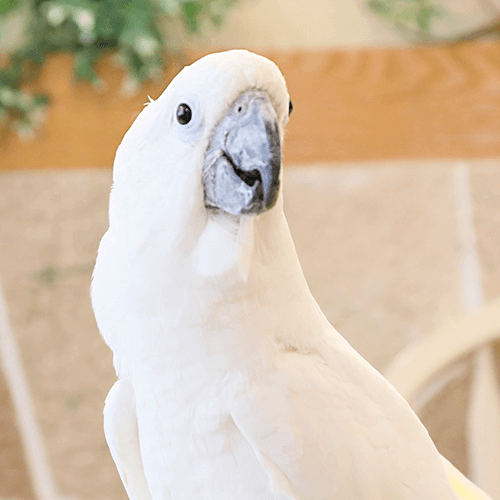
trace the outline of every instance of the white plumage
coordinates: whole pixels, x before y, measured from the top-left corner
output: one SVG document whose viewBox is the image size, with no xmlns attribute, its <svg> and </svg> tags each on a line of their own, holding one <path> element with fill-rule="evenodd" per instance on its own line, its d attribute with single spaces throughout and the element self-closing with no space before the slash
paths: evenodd
<svg viewBox="0 0 500 500">
<path fill-rule="evenodd" d="M 99 330 L 112 350 L 118 379 L 105 402 L 105 435 L 130 500 L 248 500 L 297 499 L 320 500 L 450 500 L 459 498 L 450 484 L 440 456 L 420 421 L 396 390 L 347 343 L 328 322 L 311 295 L 303 276 L 283 211 L 282 189 L 273 207 L 256 213 L 233 215 L 206 206 L 205 159 L 217 126 L 231 110 L 231 104 L 246 92 L 264 109 L 267 97 L 273 108 L 266 119 L 276 121 L 281 145 L 288 116 L 289 98 L 284 79 L 275 64 L 266 59 L 243 50 L 209 55 L 181 71 L 161 96 L 144 109 L 123 139 L 116 156 L 110 206 L 110 226 L 101 243 L 93 278 L 92 299 Z M 192 120 L 184 126 L 175 119 L 179 103 L 186 103 L 192 111 Z"/>
</svg>

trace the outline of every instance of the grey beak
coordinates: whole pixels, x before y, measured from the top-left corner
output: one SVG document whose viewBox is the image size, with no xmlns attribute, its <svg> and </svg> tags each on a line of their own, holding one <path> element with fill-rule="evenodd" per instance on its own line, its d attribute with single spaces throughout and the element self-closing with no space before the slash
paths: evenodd
<svg viewBox="0 0 500 500">
<path fill-rule="evenodd" d="M 241 94 L 232 104 L 227 112 L 216 126 L 210 140 L 205 157 L 202 180 L 205 194 L 205 205 L 209 208 L 221 209 L 233 215 L 250 214 L 257 214 L 272 207 L 276 201 L 279 185 L 279 176 L 281 164 L 281 153 L 279 131 L 276 114 L 267 94 L 261 90 L 251 89 Z"/>
</svg>

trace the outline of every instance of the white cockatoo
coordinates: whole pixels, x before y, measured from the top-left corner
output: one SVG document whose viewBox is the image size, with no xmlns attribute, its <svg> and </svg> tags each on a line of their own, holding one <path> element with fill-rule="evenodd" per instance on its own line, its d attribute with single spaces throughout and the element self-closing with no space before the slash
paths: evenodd
<svg viewBox="0 0 500 500">
<path fill-rule="evenodd" d="M 108 230 L 101 241 L 93 277 L 92 300 L 99 329 L 112 351 L 118 379 L 106 399 L 104 418 L 105 437 L 130 500 L 455 500 L 460 498 L 451 484 L 467 498 L 488 498 L 440 456 L 423 425 L 394 387 L 357 353 L 329 323 L 310 293 L 302 272 L 284 214 L 281 164 L 284 130 L 292 106 L 284 79 L 274 62 L 248 51 L 236 50 L 208 55 L 182 70 L 158 99 L 148 104 L 125 135 L 115 157 Z"/>
</svg>

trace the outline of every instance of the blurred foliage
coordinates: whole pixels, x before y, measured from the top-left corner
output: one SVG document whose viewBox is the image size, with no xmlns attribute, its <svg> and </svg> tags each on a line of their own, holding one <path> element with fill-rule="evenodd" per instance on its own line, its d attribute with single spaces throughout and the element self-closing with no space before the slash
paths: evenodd
<svg viewBox="0 0 500 500">
<path fill-rule="evenodd" d="M 222 23 L 226 14 L 236 0 L 0 0 L 0 20 L 4 29 L 8 29 L 8 20 L 18 13 L 22 18 L 24 29 L 24 41 L 15 51 L 0 58 L 0 126 L 14 127 L 21 136 L 32 136 L 35 127 L 43 118 L 43 108 L 50 102 L 46 94 L 32 95 L 25 91 L 24 84 L 35 79 L 48 54 L 52 52 L 74 52 L 74 74 L 76 79 L 86 80 L 97 86 L 101 83 L 95 68 L 98 60 L 109 51 L 117 52 L 127 74 L 126 89 L 133 90 L 146 80 L 158 76 L 165 65 L 165 55 L 169 48 L 165 25 L 170 21 L 180 20 L 190 33 L 201 33 L 204 21 L 218 27 Z"/>
<path fill-rule="evenodd" d="M 5 13 L 9 11 L 14 8 L 17 4 L 19 0 L 3 0 L 0 4 L 0 15 Z"/>
<path fill-rule="evenodd" d="M 418 39 L 423 40 L 428 40 L 431 36 L 432 21 L 443 14 L 441 9 L 429 0 L 367 0 L 366 4 L 371 11 L 382 19 L 390 24 L 394 27 L 414 36 Z"/>
</svg>

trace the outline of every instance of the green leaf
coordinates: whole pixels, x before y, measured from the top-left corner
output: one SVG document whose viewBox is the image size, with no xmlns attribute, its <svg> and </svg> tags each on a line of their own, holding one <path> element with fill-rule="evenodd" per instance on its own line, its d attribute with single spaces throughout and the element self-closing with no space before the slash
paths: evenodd
<svg viewBox="0 0 500 500">
<path fill-rule="evenodd" d="M 190 32 L 194 33 L 198 32 L 199 26 L 199 15 L 203 9 L 203 5 L 197 1 L 188 1 L 182 4 L 182 8 L 184 15 L 184 20 Z"/>
<path fill-rule="evenodd" d="M 95 29 L 97 38 L 100 38 L 106 40 L 111 40 L 118 37 L 119 34 L 122 30 L 125 24 L 125 20 L 123 12 L 118 7 L 115 2 L 108 0 L 101 0 L 98 4 L 97 8 Z"/>
<path fill-rule="evenodd" d="M 421 9 L 417 17 L 417 23 L 419 27 L 423 32 L 428 33 L 430 29 L 433 18 L 440 16 L 440 11 L 431 6 L 429 7 L 425 7 Z"/>
<path fill-rule="evenodd" d="M 214 15 L 212 15 L 211 18 L 212 23 L 217 27 L 220 27 L 222 24 L 224 20 L 223 16 L 218 14 Z"/>
<path fill-rule="evenodd" d="M 22 58 L 30 62 L 37 64 L 42 64 L 44 60 L 44 52 L 42 48 L 38 45 L 32 45 L 22 49 L 21 54 Z"/>
<path fill-rule="evenodd" d="M 79 38 L 80 30 L 74 21 L 70 18 L 67 18 L 60 26 L 56 27 L 47 26 L 45 30 L 44 39 L 48 49 L 52 51 L 59 50 L 74 52 L 78 51 L 82 47 Z"/>
<path fill-rule="evenodd" d="M 153 30 L 154 20 L 149 9 L 143 8 L 140 3 L 133 5 L 130 0 L 124 6 L 123 13 L 125 21 L 125 24 L 119 36 L 121 43 L 125 44 L 132 47 L 136 44 L 136 40 L 142 37 L 146 37 L 147 38 L 153 35 Z"/>
<path fill-rule="evenodd" d="M 12 63 L 8 67 L 0 71 L 0 86 L 10 86 L 16 89 L 20 85 L 23 74 L 23 69 L 21 63 L 16 64 Z"/>
<path fill-rule="evenodd" d="M 50 102 L 50 97 L 45 94 L 39 93 L 34 95 L 34 105 L 38 107 L 39 106 L 45 106 L 49 104 Z"/>
<path fill-rule="evenodd" d="M 375 14 L 382 15 L 387 15 L 389 8 L 386 2 L 378 0 L 371 0 L 367 2 L 368 8 L 372 10 Z"/>
<path fill-rule="evenodd" d="M 373 13 L 394 26 L 403 27 L 427 37 L 430 32 L 433 19 L 440 15 L 440 10 L 433 5 L 430 0 L 366 0 L 366 5 Z"/>
<path fill-rule="evenodd" d="M 0 15 L 6 14 L 6 13 L 15 8 L 18 4 L 18 0 L 0 0 Z"/>
<path fill-rule="evenodd" d="M 95 61 L 95 59 L 92 54 L 87 51 L 80 51 L 76 56 L 74 62 L 74 71 L 76 79 L 85 80 L 94 83 L 98 81 L 98 76 L 93 66 Z"/>
<path fill-rule="evenodd" d="M 48 6 L 55 5 L 68 8 L 73 9 L 77 8 L 87 10 L 93 10 L 95 7 L 95 2 L 88 0 L 53 0 L 51 1 L 44 1 L 44 5 Z"/>
</svg>

